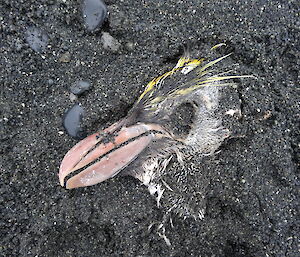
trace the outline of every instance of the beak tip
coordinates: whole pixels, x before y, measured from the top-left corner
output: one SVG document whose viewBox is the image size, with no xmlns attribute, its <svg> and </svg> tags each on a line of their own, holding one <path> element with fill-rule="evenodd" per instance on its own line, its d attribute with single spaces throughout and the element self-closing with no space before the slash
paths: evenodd
<svg viewBox="0 0 300 257">
<path fill-rule="evenodd" d="M 69 190 L 70 189 L 78 188 L 81 187 L 85 186 L 77 182 L 72 180 L 72 178 L 70 179 L 66 182 L 65 188 Z"/>
<path fill-rule="evenodd" d="M 59 181 L 61 186 L 64 187 L 64 178 L 59 175 Z"/>
<path fill-rule="evenodd" d="M 66 176 L 65 177 L 64 172 L 61 166 L 58 174 L 59 180 L 61 186 L 64 187 L 64 180 Z"/>
</svg>

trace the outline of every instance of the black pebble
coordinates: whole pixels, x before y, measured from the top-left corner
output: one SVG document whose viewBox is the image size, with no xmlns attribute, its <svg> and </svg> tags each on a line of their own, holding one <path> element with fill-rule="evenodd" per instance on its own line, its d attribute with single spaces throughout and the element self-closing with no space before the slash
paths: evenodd
<svg viewBox="0 0 300 257">
<path fill-rule="evenodd" d="M 81 139 L 85 137 L 86 135 L 86 133 L 82 130 L 81 126 L 82 118 L 84 114 L 84 110 L 79 104 L 75 104 L 68 110 L 64 116 L 63 121 L 63 125 L 67 133 L 72 137 L 77 139 Z"/>
<path fill-rule="evenodd" d="M 107 7 L 103 1 L 101 0 L 84 0 L 83 3 L 83 8 L 82 8 L 84 24 L 87 30 L 92 31 L 97 30 L 95 29 L 100 29 L 102 25 L 107 17 Z"/>
<path fill-rule="evenodd" d="M 91 83 L 87 81 L 76 81 L 70 88 L 71 93 L 73 93 L 75 95 L 79 95 L 86 91 L 90 89 L 91 85 Z"/>
</svg>

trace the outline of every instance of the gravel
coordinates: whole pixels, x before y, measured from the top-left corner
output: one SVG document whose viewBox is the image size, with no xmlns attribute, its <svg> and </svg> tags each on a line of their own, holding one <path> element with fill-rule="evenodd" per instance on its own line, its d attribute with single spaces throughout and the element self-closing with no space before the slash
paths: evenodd
<svg viewBox="0 0 300 257">
<path fill-rule="evenodd" d="M 299 180 L 297 171 L 299 164 L 299 4 L 295 1 L 144 1 L 134 0 L 120 1 L 106 0 L 106 4 L 111 13 L 107 24 L 91 33 L 84 26 L 81 1 L 63 0 L 56 1 L 30 0 L 2 0 L 0 4 L 0 170 L 0 256 L 246 256 L 299 256 L 297 245 L 299 241 L 299 214 L 297 209 Z M 157 231 L 165 212 L 164 206 L 158 208 L 155 200 L 139 182 L 132 178 L 119 176 L 95 186 L 68 191 L 59 186 L 57 173 L 63 156 L 78 141 L 65 133 L 62 123 L 65 112 L 74 104 L 70 99 L 69 87 L 80 77 L 87 79 L 94 86 L 79 98 L 86 113 L 81 124 L 90 134 L 109 125 L 125 116 L 149 81 L 175 65 L 178 58 L 187 46 L 194 48 L 210 47 L 223 42 L 227 45 L 219 50 L 220 55 L 232 53 L 227 63 L 236 63 L 236 73 L 254 75 L 256 79 L 239 80 L 236 91 L 240 102 L 241 115 L 237 115 L 233 122 L 224 121 L 235 136 L 224 143 L 218 154 L 205 160 L 193 157 L 188 165 L 189 172 L 210 174 L 207 188 L 205 217 L 201 222 L 172 215 L 173 227 L 168 223 L 164 234 L 170 241 L 170 247 Z M 102 32 L 108 33 L 121 45 L 117 51 L 106 50 L 101 40 Z M 48 37 L 40 37 L 34 47 L 28 39 L 28 28 L 36 28 Z M 70 57 L 67 62 L 59 60 L 66 52 Z M 197 193 L 197 188 L 191 188 L 191 194 Z"/>
</svg>

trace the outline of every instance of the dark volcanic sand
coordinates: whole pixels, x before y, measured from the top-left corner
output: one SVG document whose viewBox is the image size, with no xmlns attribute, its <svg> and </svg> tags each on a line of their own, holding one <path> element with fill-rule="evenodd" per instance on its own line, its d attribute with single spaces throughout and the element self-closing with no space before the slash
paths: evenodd
<svg viewBox="0 0 300 257">
<path fill-rule="evenodd" d="M 101 41 L 101 31 L 89 34 L 83 27 L 79 1 L 67 0 L 0 0 L 0 7 L 0 119 L 1 139 L 0 208 L 0 256 L 242 256 L 298 256 L 299 225 L 296 188 L 299 184 L 297 173 L 299 158 L 299 3 L 295 1 L 154 1 L 106 1 L 110 14 L 109 21 L 102 30 L 111 34 L 121 45 L 118 50 L 105 50 Z M 234 123 L 233 130 L 239 137 L 226 141 L 210 166 L 202 167 L 212 171 L 216 176 L 210 183 L 207 198 L 207 213 L 202 223 L 173 216 L 174 229 L 167 225 L 166 234 L 172 245 L 168 246 L 154 229 L 148 230 L 149 224 L 161 222 L 164 211 L 156 207 L 156 201 L 140 183 L 131 177 L 118 177 L 93 187 L 68 191 L 59 186 L 57 174 L 60 162 L 68 149 L 78 141 L 66 134 L 62 125 L 63 114 L 76 102 L 80 102 L 86 114 L 83 120 L 83 128 L 89 134 L 118 120 L 126 114 L 148 81 L 174 65 L 184 46 L 188 44 L 211 46 L 224 41 L 228 46 L 221 54 L 232 52 L 231 60 L 239 65 L 237 69 L 240 74 L 254 74 L 258 80 L 240 80 L 238 90 L 243 116 Z M 37 27 L 43 35 L 42 40 L 48 40 L 47 46 L 41 45 L 39 53 L 30 48 L 25 39 L 27 29 Z M 91 81 L 92 87 L 74 102 L 70 100 L 70 86 L 79 80 Z M 201 165 L 200 160 L 195 159 L 194 165 Z"/>
</svg>

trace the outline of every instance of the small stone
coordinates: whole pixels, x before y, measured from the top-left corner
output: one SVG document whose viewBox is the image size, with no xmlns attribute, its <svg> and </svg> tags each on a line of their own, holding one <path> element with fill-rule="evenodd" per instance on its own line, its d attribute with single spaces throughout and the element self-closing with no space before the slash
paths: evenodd
<svg viewBox="0 0 300 257">
<path fill-rule="evenodd" d="M 82 9 L 84 24 L 85 26 L 88 31 L 94 31 L 101 28 L 108 14 L 107 7 L 103 1 L 101 0 L 84 0 Z"/>
<path fill-rule="evenodd" d="M 71 102 L 73 102 L 77 101 L 78 97 L 74 94 L 72 93 L 71 92 L 69 97 Z"/>
<path fill-rule="evenodd" d="M 129 51 L 133 51 L 134 50 L 134 46 L 135 46 L 133 42 L 127 42 L 125 45 L 126 49 Z"/>
<path fill-rule="evenodd" d="M 107 32 L 103 32 L 102 35 L 101 40 L 103 44 L 104 49 L 109 50 L 113 52 L 117 52 L 119 49 L 121 45 L 119 42 L 108 33 Z"/>
<path fill-rule="evenodd" d="M 48 79 L 48 85 L 53 85 L 54 84 L 54 80 L 52 79 Z"/>
<path fill-rule="evenodd" d="M 63 53 L 59 59 L 59 62 L 66 63 L 70 62 L 71 60 L 71 54 L 69 52 L 65 52 L 64 55 Z"/>
<path fill-rule="evenodd" d="M 86 133 L 82 130 L 81 125 L 82 119 L 84 115 L 84 110 L 79 104 L 75 104 L 68 110 L 64 116 L 63 121 L 63 125 L 67 133 L 72 137 L 77 139 L 81 139 L 84 138 Z"/>
<path fill-rule="evenodd" d="M 79 80 L 81 81 L 76 81 L 75 84 L 70 87 L 70 91 L 75 95 L 79 95 L 86 91 L 90 89 L 91 85 L 91 83 L 87 81 Z"/>
<path fill-rule="evenodd" d="M 36 27 L 29 27 L 25 33 L 26 37 L 26 41 L 32 49 L 36 52 L 42 52 L 46 50 L 46 48 L 49 39 L 47 34 L 43 31 L 40 29 Z"/>
</svg>

